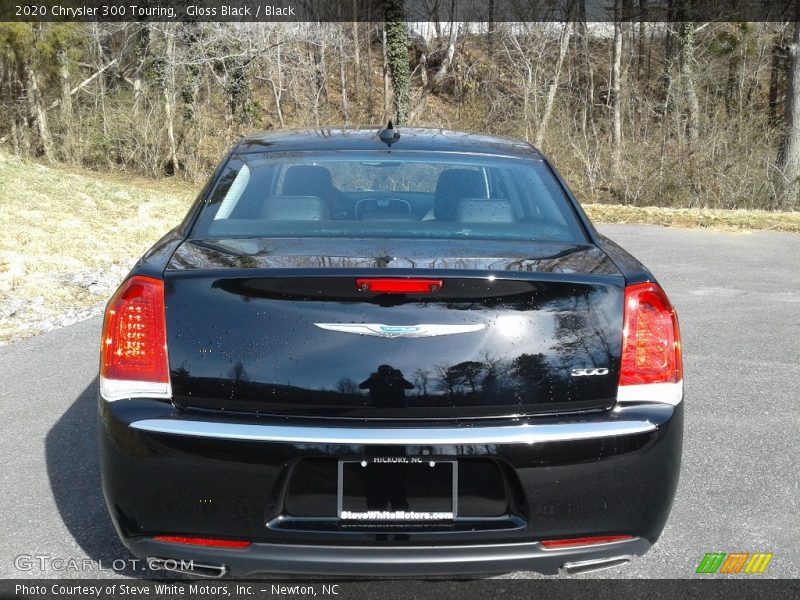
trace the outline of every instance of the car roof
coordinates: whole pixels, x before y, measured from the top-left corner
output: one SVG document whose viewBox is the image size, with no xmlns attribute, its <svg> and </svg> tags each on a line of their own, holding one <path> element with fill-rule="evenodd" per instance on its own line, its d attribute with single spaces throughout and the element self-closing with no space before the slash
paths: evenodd
<svg viewBox="0 0 800 600">
<path fill-rule="evenodd" d="M 240 141 L 234 153 L 248 153 L 270 151 L 305 151 L 370 150 L 386 150 L 388 146 L 377 137 L 381 128 L 376 126 L 361 127 L 313 128 L 266 131 L 249 135 Z M 441 151 L 484 154 L 541 159 L 541 153 L 530 144 L 517 139 L 478 133 L 430 128 L 415 128 L 399 126 L 395 128 L 401 137 L 391 145 L 391 150 Z"/>
</svg>

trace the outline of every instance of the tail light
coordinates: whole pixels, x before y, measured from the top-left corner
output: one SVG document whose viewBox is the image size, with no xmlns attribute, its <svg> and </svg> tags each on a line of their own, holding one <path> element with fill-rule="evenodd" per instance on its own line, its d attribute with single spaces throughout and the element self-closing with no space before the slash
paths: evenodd
<svg viewBox="0 0 800 600">
<path fill-rule="evenodd" d="M 544 548 L 549 549 L 585 546 L 630 540 L 634 538 L 629 535 L 611 535 L 607 536 L 600 536 L 547 540 L 539 542 Z"/>
<path fill-rule="evenodd" d="M 360 291 L 378 293 L 398 294 L 411 293 L 429 293 L 439 291 L 442 287 L 443 283 L 442 279 L 400 278 L 360 278 L 356 280 L 356 286 Z"/>
<path fill-rule="evenodd" d="M 666 295 L 657 284 L 648 282 L 629 286 L 625 288 L 622 350 L 618 400 L 663 401 L 676 404 L 682 397 L 682 364 L 680 334 L 677 316 Z"/>
<path fill-rule="evenodd" d="M 145 276 L 133 276 L 122 285 L 109 303 L 105 314 L 101 350 L 100 383 L 101 395 L 107 400 L 137 397 L 160 398 L 171 398 L 171 390 L 166 345 L 164 286 L 163 281 Z"/>
<path fill-rule="evenodd" d="M 169 536 L 164 535 L 160 536 L 156 536 L 152 539 L 157 541 L 181 544 L 223 548 L 242 549 L 250 546 L 252 542 L 246 541 L 211 538 L 205 538 L 178 536 Z"/>
</svg>

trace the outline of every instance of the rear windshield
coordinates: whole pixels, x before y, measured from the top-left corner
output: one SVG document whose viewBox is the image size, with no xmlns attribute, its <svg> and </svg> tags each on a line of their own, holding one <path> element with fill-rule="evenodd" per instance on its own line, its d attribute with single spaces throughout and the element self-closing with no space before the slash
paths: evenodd
<svg viewBox="0 0 800 600">
<path fill-rule="evenodd" d="M 211 193 L 194 228 L 193 238 L 208 239 L 238 237 L 294 237 L 495 239 L 586 243 L 586 236 L 558 181 L 543 160 L 493 157 L 437 152 L 364 152 L 344 151 L 327 154 L 266 152 L 232 156 Z"/>
</svg>

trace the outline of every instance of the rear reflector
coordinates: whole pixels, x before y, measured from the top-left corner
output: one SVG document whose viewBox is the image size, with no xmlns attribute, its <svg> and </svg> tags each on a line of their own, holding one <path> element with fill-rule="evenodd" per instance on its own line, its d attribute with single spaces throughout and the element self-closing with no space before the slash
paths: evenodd
<svg viewBox="0 0 800 600">
<path fill-rule="evenodd" d="M 100 373 L 101 395 L 108 400 L 135 397 L 169 398 L 171 394 L 166 344 L 164 285 L 162 280 L 141 276 L 133 276 L 121 286 L 108 305 L 103 326 Z"/>
<path fill-rule="evenodd" d="M 252 543 L 248 541 L 207 538 L 190 537 L 178 536 L 167 536 L 163 535 L 152 538 L 156 541 L 192 545 L 212 547 L 229 548 L 239 549 L 249 547 Z"/>
<path fill-rule="evenodd" d="M 558 548 L 582 546 L 587 546 L 591 545 L 609 543 L 633 539 L 633 537 L 628 535 L 614 535 L 610 536 L 601 536 L 561 539 L 540 541 L 542 546 L 549 549 Z"/>
<path fill-rule="evenodd" d="M 378 293 L 400 294 L 409 293 L 425 293 L 436 292 L 442 288 L 443 281 L 439 279 L 402 278 L 360 278 L 356 280 L 356 286 L 360 291 Z"/>
<path fill-rule="evenodd" d="M 621 365 L 619 386 L 639 386 L 645 384 L 676 384 L 682 381 L 682 364 L 680 336 L 677 316 L 666 295 L 656 283 L 642 283 L 625 287 L 625 299 Z"/>
</svg>

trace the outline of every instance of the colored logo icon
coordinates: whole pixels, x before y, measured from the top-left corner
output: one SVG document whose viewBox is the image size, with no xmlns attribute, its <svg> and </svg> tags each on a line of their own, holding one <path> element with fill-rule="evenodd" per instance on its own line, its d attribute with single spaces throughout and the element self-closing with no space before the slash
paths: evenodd
<svg viewBox="0 0 800 600">
<path fill-rule="evenodd" d="M 704 557 L 696 569 L 696 573 L 707 574 L 736 574 L 740 573 L 753 574 L 758 574 L 763 573 L 772 559 L 773 553 L 727 553 L 719 552 L 717 553 L 706 553 Z"/>
</svg>

